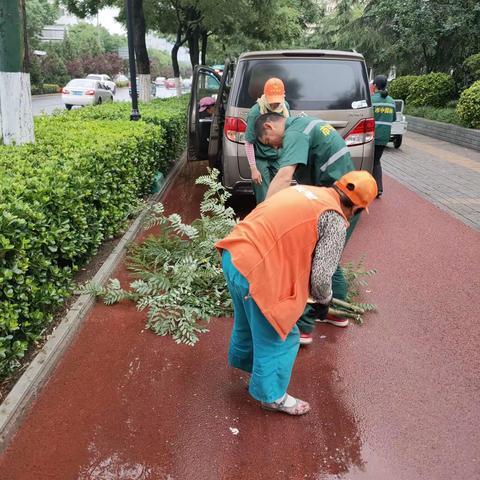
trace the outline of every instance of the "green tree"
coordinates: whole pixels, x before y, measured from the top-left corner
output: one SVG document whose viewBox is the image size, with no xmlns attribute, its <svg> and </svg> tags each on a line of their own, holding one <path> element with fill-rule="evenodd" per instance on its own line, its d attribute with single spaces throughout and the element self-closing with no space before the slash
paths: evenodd
<svg viewBox="0 0 480 480">
<path fill-rule="evenodd" d="M 26 27 L 29 45 L 32 50 L 38 47 L 40 43 L 39 37 L 43 28 L 47 25 L 53 24 L 58 17 L 58 7 L 47 0 L 28 0 L 26 3 Z"/>
</svg>

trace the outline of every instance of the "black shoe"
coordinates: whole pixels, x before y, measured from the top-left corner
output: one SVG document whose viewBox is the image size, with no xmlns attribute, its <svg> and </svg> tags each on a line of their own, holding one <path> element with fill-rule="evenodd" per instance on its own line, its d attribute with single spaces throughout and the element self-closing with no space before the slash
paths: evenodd
<svg viewBox="0 0 480 480">
<path fill-rule="evenodd" d="M 376 198 L 380 198 L 382 196 L 383 192 L 384 191 L 378 191 Z"/>
</svg>

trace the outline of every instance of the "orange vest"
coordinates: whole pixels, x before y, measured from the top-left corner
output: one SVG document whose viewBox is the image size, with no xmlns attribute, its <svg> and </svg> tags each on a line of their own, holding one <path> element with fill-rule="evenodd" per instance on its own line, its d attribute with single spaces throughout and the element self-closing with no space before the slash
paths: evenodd
<svg viewBox="0 0 480 480">
<path fill-rule="evenodd" d="M 318 217 L 327 210 L 335 210 L 348 222 L 342 212 L 338 193 L 331 188 L 298 185 L 284 189 L 259 205 L 242 221 L 234 227 L 233 231 L 225 238 L 216 243 L 217 250 L 229 250 L 234 265 L 250 284 L 249 292 L 264 315 L 282 339 L 285 339 L 303 312 L 308 300 L 312 258 L 318 239 Z"/>
</svg>

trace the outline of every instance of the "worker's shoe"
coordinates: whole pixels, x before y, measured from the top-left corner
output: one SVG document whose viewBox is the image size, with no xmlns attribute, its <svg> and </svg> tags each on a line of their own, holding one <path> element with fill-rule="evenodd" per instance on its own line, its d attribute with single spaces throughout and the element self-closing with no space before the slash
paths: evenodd
<svg viewBox="0 0 480 480">
<path fill-rule="evenodd" d="M 327 318 L 323 319 L 317 319 L 316 321 L 320 323 L 328 323 L 338 327 L 347 327 L 349 324 L 349 320 L 347 319 L 335 317 L 331 315 L 327 315 Z"/>
<path fill-rule="evenodd" d="M 299 399 L 292 397 L 286 393 L 282 399 L 278 401 L 270 403 L 261 403 L 262 408 L 266 410 L 280 412 L 296 416 L 303 415 L 309 412 L 311 408 L 309 403 Z"/>
<path fill-rule="evenodd" d="M 300 332 L 300 345 L 308 345 L 312 343 L 313 341 L 313 337 L 312 333 L 308 333 Z"/>
</svg>

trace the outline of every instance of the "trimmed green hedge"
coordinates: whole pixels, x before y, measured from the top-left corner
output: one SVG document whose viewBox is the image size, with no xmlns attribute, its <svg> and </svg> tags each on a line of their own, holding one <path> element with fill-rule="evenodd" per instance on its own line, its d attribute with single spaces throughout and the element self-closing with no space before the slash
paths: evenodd
<svg viewBox="0 0 480 480">
<path fill-rule="evenodd" d="M 412 75 L 402 76 L 396 78 L 390 82 L 388 88 L 389 94 L 392 98 L 397 99 L 403 99 L 405 102 L 409 94 L 410 86 L 420 77 Z"/>
<path fill-rule="evenodd" d="M 49 94 L 58 93 L 60 90 L 60 86 L 56 84 L 44 84 L 42 85 L 32 85 L 31 87 L 31 91 L 32 95 L 45 94 Z"/>
<path fill-rule="evenodd" d="M 0 284 L 0 378 L 6 376 L 16 366 L 30 344 L 35 341 L 52 319 L 55 310 L 71 292 L 74 272 L 95 252 L 104 239 L 110 238 L 121 230 L 136 204 L 138 197 L 149 192 L 154 173 L 159 170 L 166 172 L 185 145 L 187 98 L 171 98 L 140 106 L 144 121 L 134 122 L 128 121 L 129 105 L 118 103 L 81 109 L 35 120 L 36 144 L 16 147 L 0 147 Z"/>
<path fill-rule="evenodd" d="M 463 91 L 458 102 L 456 109 L 457 114 L 468 127 L 480 129 L 480 80 L 475 82 L 472 86 Z"/>
<path fill-rule="evenodd" d="M 407 115 L 410 115 L 440 122 L 453 124 L 465 127 L 467 126 L 466 124 L 458 114 L 454 108 L 450 107 L 439 108 L 427 106 L 423 107 L 415 107 L 408 105 L 406 105 L 404 113 Z"/>
<path fill-rule="evenodd" d="M 430 73 L 419 77 L 410 85 L 408 92 L 407 103 L 412 106 L 418 107 L 423 106 L 428 106 L 441 107 L 445 106 L 448 102 L 454 98 L 455 90 L 455 84 L 453 79 L 450 75 L 443 73 Z"/>
</svg>

